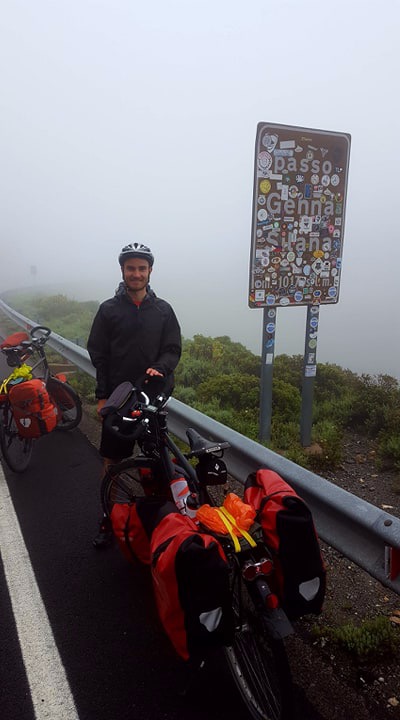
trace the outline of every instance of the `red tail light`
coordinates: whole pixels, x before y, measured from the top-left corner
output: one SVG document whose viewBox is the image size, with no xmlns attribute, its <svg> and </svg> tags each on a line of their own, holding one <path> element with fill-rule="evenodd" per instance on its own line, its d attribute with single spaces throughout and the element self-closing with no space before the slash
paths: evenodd
<svg viewBox="0 0 400 720">
<path fill-rule="evenodd" d="M 252 581 L 259 575 L 269 575 L 273 570 L 273 563 L 271 559 L 266 558 L 262 558 L 259 562 L 250 562 L 246 563 L 242 569 L 242 575 L 246 581 Z"/>
</svg>

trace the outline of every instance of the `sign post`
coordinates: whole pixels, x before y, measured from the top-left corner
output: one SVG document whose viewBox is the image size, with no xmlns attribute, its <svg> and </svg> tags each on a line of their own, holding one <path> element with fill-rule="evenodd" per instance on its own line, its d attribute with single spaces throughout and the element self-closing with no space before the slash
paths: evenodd
<svg viewBox="0 0 400 720">
<path fill-rule="evenodd" d="M 319 305 L 324 304 L 336 304 L 339 298 L 350 143 L 350 134 L 295 127 L 270 123 L 258 123 L 256 138 L 249 288 L 249 307 L 271 309 L 279 307 L 304 306 L 308 307 L 303 377 L 302 418 L 302 443 L 309 441 L 311 433 L 312 390 L 316 369 L 316 354 Z M 268 320 L 264 311 L 262 383 L 266 380 L 271 386 L 267 402 L 272 403 L 272 365 L 274 353 L 276 321 L 272 333 L 267 332 Z M 271 411 L 263 407 L 267 392 L 261 387 L 261 412 L 264 418 L 260 425 L 260 440 L 269 439 Z M 265 361 L 272 356 L 271 363 Z"/>
</svg>

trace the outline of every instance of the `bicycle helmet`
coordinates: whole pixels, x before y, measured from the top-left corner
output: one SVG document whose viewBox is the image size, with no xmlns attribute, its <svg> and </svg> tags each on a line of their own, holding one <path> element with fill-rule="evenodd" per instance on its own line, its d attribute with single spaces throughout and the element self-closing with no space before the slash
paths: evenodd
<svg viewBox="0 0 400 720">
<path fill-rule="evenodd" d="M 127 259 L 138 257 L 147 260 L 151 268 L 154 262 L 154 257 L 149 247 L 139 243 L 135 242 L 123 247 L 119 256 L 119 263 L 121 267 Z"/>
</svg>

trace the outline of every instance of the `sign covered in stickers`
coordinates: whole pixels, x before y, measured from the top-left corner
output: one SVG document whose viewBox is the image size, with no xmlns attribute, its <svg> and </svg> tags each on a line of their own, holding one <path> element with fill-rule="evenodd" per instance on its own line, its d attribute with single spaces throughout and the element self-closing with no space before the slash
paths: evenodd
<svg viewBox="0 0 400 720">
<path fill-rule="evenodd" d="M 337 303 L 339 297 L 348 171 L 351 139 L 349 134 L 310 129 L 260 122 L 257 128 L 255 162 L 252 235 L 250 264 L 249 307 L 327 304 Z"/>
</svg>

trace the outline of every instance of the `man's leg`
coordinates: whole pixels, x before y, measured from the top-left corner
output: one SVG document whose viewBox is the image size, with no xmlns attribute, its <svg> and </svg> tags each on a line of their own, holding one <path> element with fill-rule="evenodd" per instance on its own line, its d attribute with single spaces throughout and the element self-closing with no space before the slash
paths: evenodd
<svg viewBox="0 0 400 720">
<path fill-rule="evenodd" d="M 103 422 L 100 446 L 99 450 L 103 460 L 103 477 L 110 465 L 119 463 L 123 458 L 127 458 L 133 453 L 134 441 L 118 437 L 109 431 Z M 113 540 L 112 524 L 109 517 L 103 512 L 98 533 L 93 540 L 93 544 L 96 549 L 101 549 L 110 546 Z"/>
<path fill-rule="evenodd" d="M 113 535 L 111 522 L 109 517 L 103 512 L 102 518 L 100 522 L 99 530 L 97 534 L 93 540 L 93 544 L 96 549 L 104 548 L 108 546 L 112 543 L 113 539 Z M 107 471 L 110 465 L 115 464 L 119 460 L 114 460 L 110 458 L 103 457 L 103 476 Z"/>
</svg>

